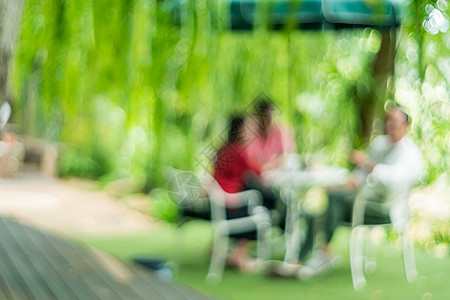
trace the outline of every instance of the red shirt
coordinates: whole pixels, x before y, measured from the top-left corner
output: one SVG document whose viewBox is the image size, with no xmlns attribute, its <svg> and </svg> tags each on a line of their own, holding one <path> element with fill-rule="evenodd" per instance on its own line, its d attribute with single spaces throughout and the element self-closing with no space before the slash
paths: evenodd
<svg viewBox="0 0 450 300">
<path fill-rule="evenodd" d="M 227 143 L 218 151 L 214 165 L 214 177 L 223 189 L 225 191 L 229 193 L 234 193 L 242 191 L 244 187 L 243 177 L 245 173 L 249 171 L 249 167 L 247 162 L 243 154 L 244 148 L 241 144 L 229 144 Z"/>
</svg>

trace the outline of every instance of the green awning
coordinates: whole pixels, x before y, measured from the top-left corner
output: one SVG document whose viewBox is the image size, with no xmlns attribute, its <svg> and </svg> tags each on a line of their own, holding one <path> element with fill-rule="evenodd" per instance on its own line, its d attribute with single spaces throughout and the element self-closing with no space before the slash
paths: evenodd
<svg viewBox="0 0 450 300">
<path fill-rule="evenodd" d="M 252 29 L 261 18 L 269 28 L 278 29 L 283 28 L 288 22 L 300 29 L 335 29 L 351 27 L 394 27 L 400 25 L 400 10 L 402 1 L 364 0 L 270 0 L 266 1 L 256 0 L 222 0 L 230 3 L 231 28 L 237 30 Z"/>
<path fill-rule="evenodd" d="M 405 0 L 217 0 L 221 5 L 225 5 L 229 11 L 229 22 L 231 30 L 250 30 L 261 24 L 271 29 L 283 29 L 288 24 L 297 29 L 313 29 L 317 30 L 328 29 L 336 29 L 352 27 L 395 27 L 400 25 L 402 7 Z M 174 14 L 176 22 L 180 22 L 180 18 L 189 0 L 173 0 Z M 212 18 L 215 18 L 213 11 Z"/>
</svg>

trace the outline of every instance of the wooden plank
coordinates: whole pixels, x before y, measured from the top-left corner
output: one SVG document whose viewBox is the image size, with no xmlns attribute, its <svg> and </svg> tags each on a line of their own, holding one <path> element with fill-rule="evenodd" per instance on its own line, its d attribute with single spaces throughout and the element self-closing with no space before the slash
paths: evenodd
<svg viewBox="0 0 450 300">
<path fill-rule="evenodd" d="M 60 268 L 55 267 L 52 262 L 54 260 L 48 254 L 47 248 L 38 247 L 35 240 L 37 236 L 18 223 L 10 222 L 6 222 L 10 232 L 14 236 L 25 236 L 29 238 L 25 239 L 21 239 L 20 244 L 22 248 L 30 250 L 32 253 L 32 257 L 31 262 L 39 273 L 41 277 L 45 279 L 49 287 L 57 299 L 80 299 L 80 297 L 86 297 L 88 294 L 78 292 L 65 281 L 64 279 L 66 272 L 62 272 Z"/>
<path fill-rule="evenodd" d="M 193 290 L 189 290 L 188 288 L 184 288 L 183 286 L 176 283 L 163 281 L 157 277 L 157 275 L 148 270 L 141 266 L 136 265 L 133 269 L 139 277 L 144 282 L 164 296 L 164 299 L 175 299 L 196 300 L 211 299 L 206 296 L 200 293 Z"/>
<path fill-rule="evenodd" d="M 7 285 L 5 280 L 2 275 L 2 272 L 0 272 L 0 299 L 14 299 L 13 296 L 10 291 Z M 1 252 L 0 254 L 1 256 Z"/>
<path fill-rule="evenodd" d="M 120 270 L 127 273 L 127 285 L 139 294 L 145 299 L 173 299 L 167 296 L 167 290 L 172 290 L 173 294 L 176 298 L 174 299 L 183 299 L 183 298 L 200 300 L 209 298 L 194 290 L 177 284 L 173 282 L 167 282 L 162 280 L 152 271 L 139 265 L 131 265 L 121 261 L 121 268 L 125 268 L 128 270 Z M 147 281 L 165 286 L 166 287 L 157 291 Z M 99 257 L 99 260 L 107 260 L 104 262 L 110 265 L 115 263 L 109 260 L 107 256 L 101 255 L 103 257 Z M 93 252 L 94 256 L 98 257 L 99 252 L 88 248 L 89 252 Z M 142 272 L 140 275 L 136 270 L 138 267 Z M 142 278 L 144 277 L 149 277 L 146 279 Z"/>
<path fill-rule="evenodd" d="M 105 283 L 118 295 L 119 295 L 120 299 L 148 299 L 144 298 L 140 295 L 135 290 L 131 289 L 127 286 L 127 282 L 123 282 L 122 280 L 115 280 L 109 275 L 98 261 L 93 254 L 89 253 L 87 249 L 82 248 L 81 246 L 74 243 L 67 243 L 67 246 L 71 247 L 72 250 L 79 254 L 77 255 L 88 257 L 86 261 L 90 266 Z"/>
<path fill-rule="evenodd" d="M 29 299 L 106 299 L 110 300 L 173 299 L 201 300 L 209 298 L 194 290 L 175 283 L 163 281 L 155 274 L 140 266 L 133 266 L 127 265 L 111 257 L 105 257 L 95 251 L 59 237 L 48 234 L 0 216 L 0 299 L 12 299 L 16 300 Z"/>
<path fill-rule="evenodd" d="M 134 276 L 128 283 L 130 287 L 131 288 L 141 295 L 145 299 L 157 299 L 161 300 L 168 299 L 161 294 L 146 283 L 139 277 L 138 276 Z"/>
<path fill-rule="evenodd" d="M 133 269 L 142 282 L 150 287 L 160 294 L 164 299 L 181 299 L 179 300 L 187 299 L 177 291 L 170 285 L 158 278 L 156 274 L 153 274 L 149 271 L 140 266 L 136 265 Z"/>
<path fill-rule="evenodd" d="M 134 266 L 129 268 L 129 270 L 134 276 L 133 280 L 128 280 L 127 284 L 132 287 L 135 293 L 141 295 L 145 299 L 178 299 L 197 300 L 210 299 L 202 294 L 181 286 L 175 283 L 163 281 L 155 274 L 139 265 Z M 73 247 L 78 246 L 71 243 Z M 93 262 L 98 260 L 89 260 Z M 123 299 L 129 299 L 128 297 Z"/>
<path fill-rule="evenodd" d="M 51 264 L 52 268 L 56 269 L 66 283 L 77 296 L 78 299 L 96 299 L 101 300 L 86 282 L 86 278 L 82 277 L 77 277 L 74 275 L 76 271 L 76 266 L 75 268 L 66 260 L 64 258 L 57 249 L 52 246 L 41 232 L 28 227 L 24 227 L 33 238 L 34 246 L 39 250 L 34 250 L 41 252 L 45 256 L 47 261 Z M 8 221 L 16 226 L 22 226 L 19 223 Z"/>
<path fill-rule="evenodd" d="M 59 252 L 67 262 L 76 262 L 76 264 L 71 263 L 72 267 L 76 268 L 80 276 L 84 278 L 89 278 L 89 280 L 85 280 L 92 290 L 93 288 L 101 299 L 143 299 L 131 290 L 127 288 L 119 282 L 114 281 L 92 257 L 80 246 L 68 241 L 41 233 L 53 247 L 57 248 Z"/>
<path fill-rule="evenodd" d="M 131 288 L 132 288 L 140 294 L 146 299 L 160 299 L 162 300 L 167 299 L 171 299 L 166 297 L 167 295 L 159 290 L 152 287 L 152 285 L 149 285 L 147 281 L 143 279 L 140 275 L 141 274 L 137 274 L 136 269 L 134 265 L 130 266 L 129 267 L 130 272 L 134 275 L 132 279 L 128 282 Z M 163 281 L 159 278 L 155 277 L 151 279 L 156 283 L 160 283 Z"/>
<path fill-rule="evenodd" d="M 51 259 L 53 267 L 58 268 L 63 275 L 64 281 L 73 288 L 75 293 L 82 295 L 80 299 L 96 299 L 100 300 L 105 298 L 110 299 L 117 299 L 114 294 L 104 291 L 104 284 L 98 279 L 85 262 L 84 258 L 76 257 L 71 253 L 65 253 L 66 249 L 61 247 L 60 244 L 65 244 L 55 237 L 51 237 L 37 230 L 27 229 L 32 231 L 34 236 L 36 237 L 35 241 L 38 247 L 44 249 L 48 254 Z"/>
<path fill-rule="evenodd" d="M 137 276 L 130 265 L 112 258 L 102 253 L 99 253 L 99 251 L 88 248 L 91 253 L 101 261 L 105 264 L 109 265 L 109 268 L 111 268 L 111 264 L 115 265 L 120 262 L 121 269 L 120 272 L 127 273 L 125 278 L 121 278 L 127 285 L 130 289 L 134 290 L 136 294 L 140 295 L 144 299 L 165 299 L 163 296 L 153 289 L 141 279 Z"/>
<path fill-rule="evenodd" d="M 127 283 L 137 294 L 142 295 L 144 299 L 177 299 L 196 300 L 211 299 L 198 292 L 194 291 L 172 282 L 168 282 L 161 279 L 151 271 L 139 265 L 134 265 L 129 267 L 129 271 L 134 275 L 132 280 L 128 280 Z"/>
<path fill-rule="evenodd" d="M 9 231 L 4 221 L 0 219 L 0 235 L 2 238 L 0 242 L 6 254 L 4 260 L 14 277 L 26 294 L 29 299 L 56 299 L 48 287 L 44 279 L 43 279 L 32 265 L 29 258 L 30 254 L 27 250 L 22 248 L 18 242 L 25 237 L 21 236 L 13 236 Z"/>
<path fill-rule="evenodd" d="M 10 296 L 4 299 L 26 299 L 26 295 L 24 289 L 21 288 L 21 283 L 17 282 L 15 272 L 13 272 L 13 267 L 9 266 L 4 262 L 7 257 L 7 253 L 0 242 L 0 275 L 5 283 L 5 286 L 2 286 L 2 290 L 4 294 Z"/>
</svg>

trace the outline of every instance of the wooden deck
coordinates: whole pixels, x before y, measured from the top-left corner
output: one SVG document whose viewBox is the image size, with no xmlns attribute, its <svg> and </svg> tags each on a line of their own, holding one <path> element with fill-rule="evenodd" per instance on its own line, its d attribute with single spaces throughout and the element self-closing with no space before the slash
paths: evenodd
<svg viewBox="0 0 450 300">
<path fill-rule="evenodd" d="M 0 217 L 0 299 L 34 299 L 38 300 L 53 299 L 112 299 L 174 299 L 200 300 L 209 298 L 194 290 L 176 283 L 163 281 L 152 272 L 137 265 L 127 265 L 109 256 L 73 242 L 29 227 L 5 217 Z"/>
</svg>

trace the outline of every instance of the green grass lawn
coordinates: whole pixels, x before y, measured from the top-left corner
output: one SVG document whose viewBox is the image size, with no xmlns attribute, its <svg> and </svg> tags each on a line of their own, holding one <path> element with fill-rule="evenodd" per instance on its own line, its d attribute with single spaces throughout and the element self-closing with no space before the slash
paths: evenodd
<svg viewBox="0 0 450 300">
<path fill-rule="evenodd" d="M 192 222 L 187 224 L 182 228 L 177 228 L 171 225 L 165 225 L 151 231 L 126 236 L 96 237 L 83 236 L 79 239 L 85 243 L 108 252 L 122 259 L 128 260 L 137 255 L 146 254 L 154 254 L 176 262 L 177 268 L 175 280 L 191 286 L 207 294 L 223 299 L 323 299 L 422 299 L 427 300 L 450 299 L 450 257 L 443 258 L 437 258 L 416 247 L 415 253 L 419 277 L 412 285 L 408 283 L 404 274 L 402 255 L 395 242 L 385 242 L 378 247 L 377 260 L 378 266 L 376 271 L 367 277 L 367 286 L 360 292 L 353 291 L 348 255 L 348 248 L 349 228 L 338 229 L 332 244 L 334 251 L 342 255 L 344 260 L 341 266 L 332 272 L 321 277 L 308 281 L 302 281 L 294 279 L 282 279 L 253 274 L 243 274 L 231 269 L 225 270 L 222 282 L 216 285 L 209 285 L 204 279 L 207 272 L 212 234 L 211 227 L 206 223 Z M 275 257 L 281 257 L 280 249 L 275 248 Z"/>
</svg>

